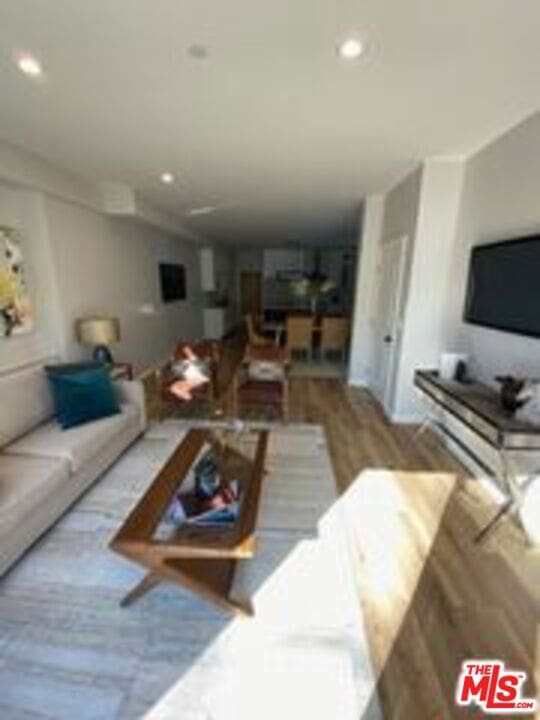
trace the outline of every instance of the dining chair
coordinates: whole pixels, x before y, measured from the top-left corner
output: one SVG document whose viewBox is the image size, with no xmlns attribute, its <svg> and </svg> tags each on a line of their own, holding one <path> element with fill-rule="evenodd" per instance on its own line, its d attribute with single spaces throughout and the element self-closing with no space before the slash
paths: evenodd
<svg viewBox="0 0 540 720">
<path fill-rule="evenodd" d="M 252 346 L 263 346 L 274 345 L 273 341 L 257 331 L 253 315 L 247 314 L 244 318 L 247 335 L 248 344 Z"/>
<path fill-rule="evenodd" d="M 288 315 L 286 323 L 287 347 L 290 354 L 297 352 L 301 352 L 311 359 L 313 355 L 313 342 L 314 320 L 313 316 L 300 316 Z"/>
<path fill-rule="evenodd" d="M 320 347 L 321 357 L 325 357 L 328 352 L 339 353 L 343 361 L 345 358 L 349 335 L 349 319 L 341 317 L 322 317 L 321 330 Z"/>
<path fill-rule="evenodd" d="M 254 413 L 258 419 L 274 419 L 276 410 L 283 423 L 288 421 L 289 399 L 289 357 L 287 349 L 275 345 L 265 346 L 254 346 L 248 344 L 245 349 L 244 357 L 235 374 L 233 383 L 234 413 L 236 417 L 241 418 Z"/>
</svg>

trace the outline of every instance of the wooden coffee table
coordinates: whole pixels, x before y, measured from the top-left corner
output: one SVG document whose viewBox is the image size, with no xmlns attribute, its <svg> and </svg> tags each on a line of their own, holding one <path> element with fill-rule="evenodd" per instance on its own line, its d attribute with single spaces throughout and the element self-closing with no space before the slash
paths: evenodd
<svg viewBox="0 0 540 720">
<path fill-rule="evenodd" d="M 248 457 L 230 445 L 227 437 L 205 429 L 197 429 L 188 432 L 130 514 L 109 545 L 114 551 L 147 568 L 148 572 L 141 582 L 125 596 L 121 603 L 124 607 L 134 602 L 164 580 L 173 581 L 227 611 L 248 615 L 254 614 L 249 600 L 237 600 L 230 597 L 237 561 L 252 558 L 255 552 L 255 533 L 269 432 L 263 430 L 253 433 L 255 443 L 253 457 Z M 235 523 L 225 527 L 221 526 L 201 527 L 190 525 L 173 528 L 166 539 L 156 538 L 156 531 L 171 501 L 181 486 L 204 447 L 212 445 L 219 456 L 219 464 L 222 477 L 227 481 L 238 479 L 241 489 L 240 513 Z"/>
</svg>

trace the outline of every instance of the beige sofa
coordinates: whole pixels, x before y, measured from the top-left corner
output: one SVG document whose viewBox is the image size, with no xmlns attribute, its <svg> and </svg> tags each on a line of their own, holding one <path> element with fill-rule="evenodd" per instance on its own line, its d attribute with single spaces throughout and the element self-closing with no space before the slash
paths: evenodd
<svg viewBox="0 0 540 720">
<path fill-rule="evenodd" d="M 117 385 L 121 399 L 121 413 L 68 430 L 62 430 L 53 417 L 53 406 L 45 373 L 41 364 L 0 375 L 0 576 L 4 573 L 24 552 L 117 458 L 144 430 L 146 422 L 143 387 L 139 382 L 117 381 Z"/>
</svg>

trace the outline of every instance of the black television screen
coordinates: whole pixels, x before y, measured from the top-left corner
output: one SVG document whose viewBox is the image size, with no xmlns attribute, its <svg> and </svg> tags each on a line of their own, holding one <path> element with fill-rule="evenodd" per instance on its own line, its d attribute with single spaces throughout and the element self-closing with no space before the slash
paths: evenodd
<svg viewBox="0 0 540 720">
<path fill-rule="evenodd" d="M 185 269 L 184 265 L 161 263 L 159 267 L 161 289 L 161 293 L 163 302 L 172 302 L 178 300 L 182 300 L 186 298 L 186 292 Z"/>
<path fill-rule="evenodd" d="M 540 235 L 477 246 L 472 250 L 470 264 L 464 317 L 467 322 L 530 336 L 540 337 Z"/>
</svg>

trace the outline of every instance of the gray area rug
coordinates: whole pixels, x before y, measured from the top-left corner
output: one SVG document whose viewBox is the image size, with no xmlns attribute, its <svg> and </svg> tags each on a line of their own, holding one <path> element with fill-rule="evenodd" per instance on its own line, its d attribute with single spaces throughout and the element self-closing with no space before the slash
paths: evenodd
<svg viewBox="0 0 540 720">
<path fill-rule="evenodd" d="M 0 583 L 0 717 L 4 720 L 135 720 L 254 720 L 307 717 L 311 720 L 364 720 L 380 717 L 358 601 L 350 572 L 332 471 L 322 429 L 314 426 L 280 428 L 271 433 L 259 523 L 259 550 L 254 560 L 244 562 L 238 572 L 233 594 L 252 597 L 255 619 L 229 617 L 176 586 L 163 584 L 130 609 L 120 609 L 118 600 L 142 577 L 142 570 L 109 551 L 106 544 L 186 430 L 171 420 L 154 428 L 125 454 Z"/>
<path fill-rule="evenodd" d="M 294 378 L 311 378 L 334 379 L 345 379 L 347 372 L 347 365 L 343 362 L 324 359 L 316 359 L 309 361 L 305 361 L 293 359 L 290 376 Z"/>
</svg>

